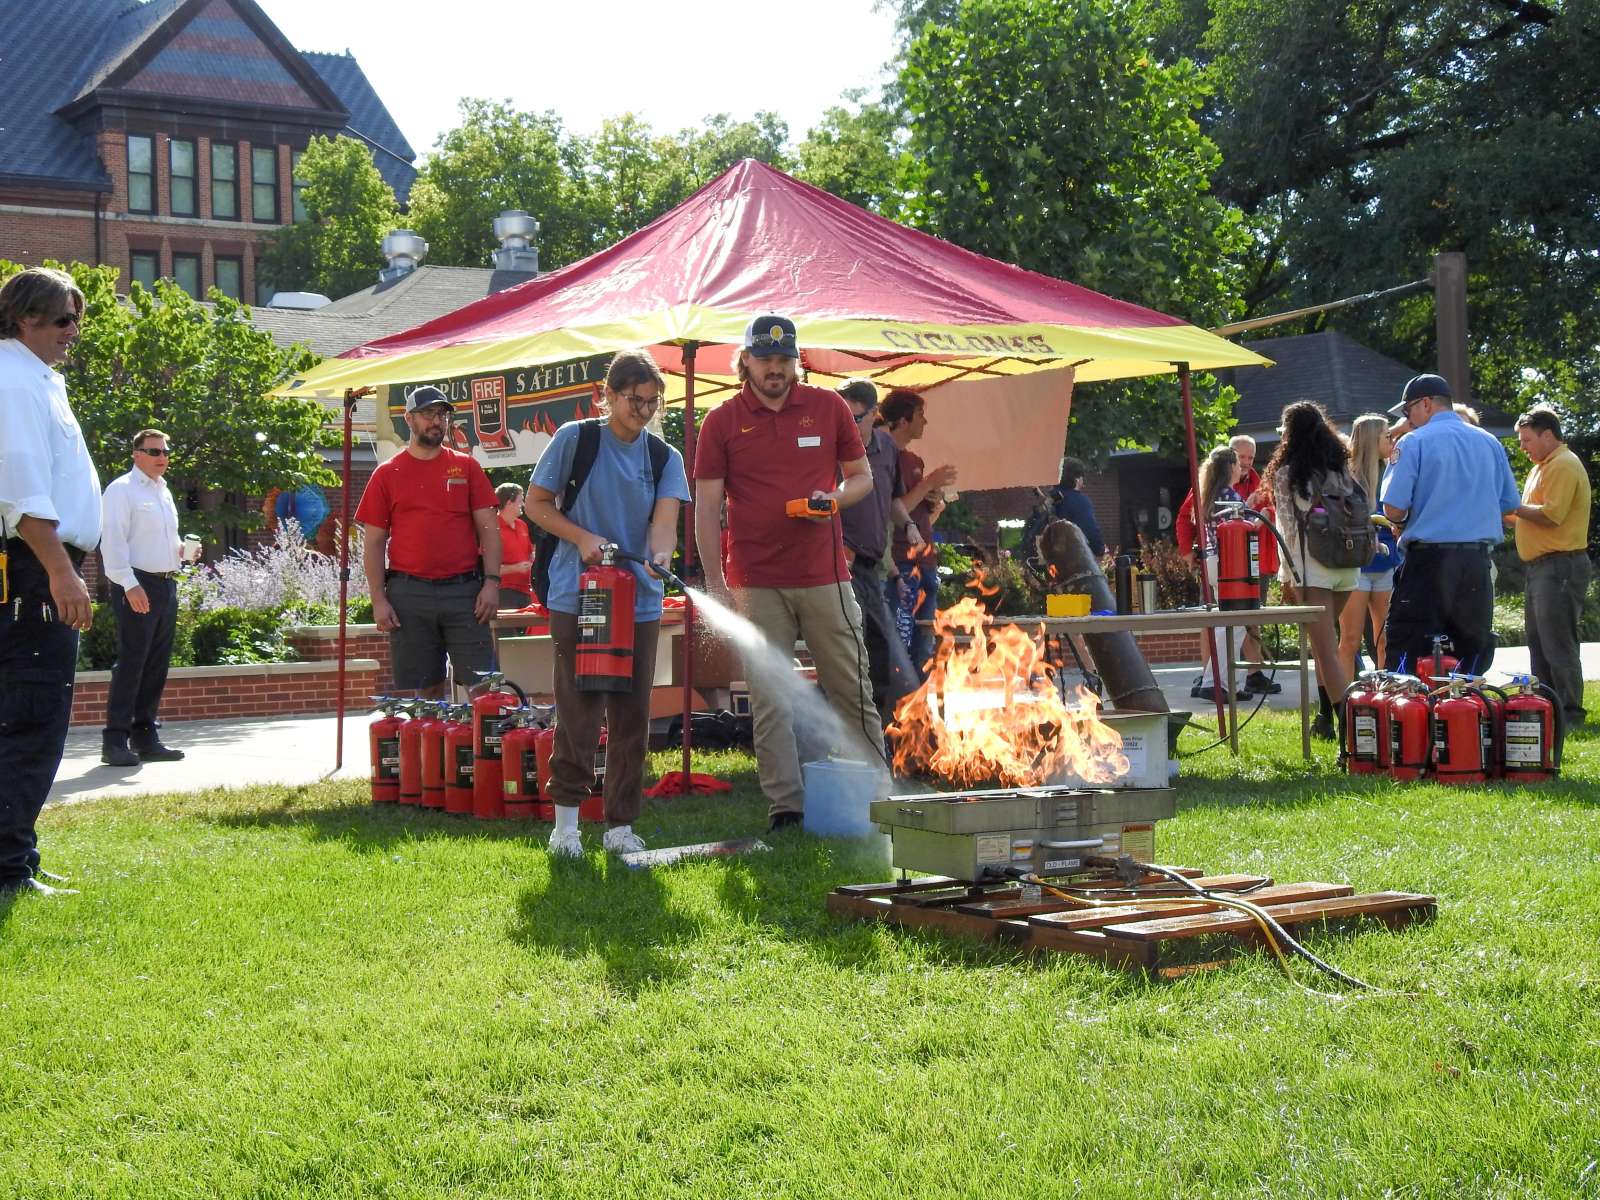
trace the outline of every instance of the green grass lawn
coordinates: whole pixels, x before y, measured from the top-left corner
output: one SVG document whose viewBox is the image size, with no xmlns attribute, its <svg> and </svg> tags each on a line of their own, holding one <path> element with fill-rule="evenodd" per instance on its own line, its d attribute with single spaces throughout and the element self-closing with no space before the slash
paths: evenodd
<svg viewBox="0 0 1600 1200">
<path fill-rule="evenodd" d="M 1178 818 L 1159 827 L 1158 858 L 1171 863 L 1436 893 L 1439 919 L 1422 927 L 1309 937 L 1317 951 L 1388 994 L 1333 1002 L 1298 990 L 1265 958 L 1163 984 L 1069 955 L 1034 961 L 1005 950 L 827 917 L 827 889 L 889 874 L 860 849 L 800 836 L 775 837 L 772 854 L 631 873 L 595 852 L 579 863 L 551 863 L 536 835 L 408 810 L 373 810 L 356 784 L 93 802 L 47 811 L 40 830 L 50 866 L 73 875 L 81 896 L 0 906 L 0 1197 L 923 1196 L 927 1197 L 1600 1196 L 1600 736 L 1571 740 L 1566 779 L 1542 787 L 1458 789 L 1354 780 L 1300 762 L 1295 719 L 1262 715 L 1248 730 L 1241 761 L 1216 750 L 1186 763 Z M 655 846 L 760 832 L 765 817 L 748 757 L 706 755 L 699 764 L 736 781 L 734 796 L 649 804 L 639 830 Z"/>
</svg>

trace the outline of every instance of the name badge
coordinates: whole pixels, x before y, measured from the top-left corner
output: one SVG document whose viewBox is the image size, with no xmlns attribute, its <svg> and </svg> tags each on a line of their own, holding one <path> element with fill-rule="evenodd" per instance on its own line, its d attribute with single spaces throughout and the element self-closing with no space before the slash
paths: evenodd
<svg viewBox="0 0 1600 1200">
<path fill-rule="evenodd" d="M 809 448 L 820 447 L 821 443 L 821 438 L 818 434 L 813 436 L 805 436 L 797 438 L 797 446 L 800 448 Z"/>
</svg>

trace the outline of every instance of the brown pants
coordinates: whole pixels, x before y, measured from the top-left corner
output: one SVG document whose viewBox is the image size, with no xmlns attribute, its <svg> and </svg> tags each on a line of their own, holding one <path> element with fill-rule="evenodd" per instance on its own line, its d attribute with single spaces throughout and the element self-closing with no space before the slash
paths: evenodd
<svg viewBox="0 0 1600 1200">
<path fill-rule="evenodd" d="M 609 826 L 628 825 L 638 818 L 642 805 L 642 784 L 660 620 L 635 624 L 632 687 L 628 692 L 582 692 L 577 687 L 574 667 L 579 634 L 576 614 L 550 612 L 550 632 L 555 649 L 554 686 L 557 719 L 555 743 L 551 759 L 550 794 L 555 805 L 577 806 L 589 795 L 593 779 L 593 763 L 602 723 L 608 732 L 603 809 Z"/>
</svg>

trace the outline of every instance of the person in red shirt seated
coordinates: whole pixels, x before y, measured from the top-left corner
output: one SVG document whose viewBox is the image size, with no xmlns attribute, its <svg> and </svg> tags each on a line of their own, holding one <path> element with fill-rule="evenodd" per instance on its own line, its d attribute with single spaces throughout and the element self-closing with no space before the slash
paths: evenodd
<svg viewBox="0 0 1600 1200">
<path fill-rule="evenodd" d="M 501 609 L 520 609 L 529 604 L 532 597 L 531 571 L 533 550 L 531 533 L 523 517 L 524 491 L 520 485 L 508 482 L 498 486 L 495 490 L 498 507 L 498 524 L 502 556 L 501 579 L 498 604 Z"/>
<path fill-rule="evenodd" d="M 489 625 L 499 599 L 501 551 L 494 491 L 482 467 L 469 455 L 444 447 L 455 408 L 440 389 L 431 385 L 414 388 L 405 399 L 405 419 L 411 435 L 406 447 L 374 470 L 355 514 L 363 529 L 363 563 L 378 629 L 389 633 L 394 687 L 427 698 L 442 698 L 446 689 L 446 655 L 458 681 L 469 686 L 492 667 L 493 655 Z"/>
<path fill-rule="evenodd" d="M 837 724 L 833 732 L 850 757 L 873 763 L 885 762 L 879 715 L 869 690 L 861 611 L 850 585 L 838 512 L 798 518 L 787 515 L 786 506 L 794 500 L 829 500 L 846 509 L 872 492 L 872 481 L 861 437 L 846 401 L 836 392 L 798 382 L 799 353 L 795 324 L 785 316 L 763 315 L 749 323 L 734 364 L 742 390 L 707 416 L 698 436 L 695 460 L 695 536 L 707 588 L 716 599 L 732 602 L 760 630 L 772 651 L 745 655 L 751 697 L 755 751 L 772 830 L 798 824 L 803 818 L 804 799 L 794 727 L 792 652 L 797 638 L 803 636 L 834 714 L 804 714 L 809 727 Z M 725 569 L 719 520 L 726 499 L 727 560 Z"/>
</svg>

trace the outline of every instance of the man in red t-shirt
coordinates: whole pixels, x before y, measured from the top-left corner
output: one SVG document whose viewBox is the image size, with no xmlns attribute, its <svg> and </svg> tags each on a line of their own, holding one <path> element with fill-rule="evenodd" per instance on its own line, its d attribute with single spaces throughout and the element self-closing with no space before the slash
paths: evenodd
<svg viewBox="0 0 1600 1200">
<path fill-rule="evenodd" d="M 524 489 L 516 483 L 507 482 L 496 487 L 497 517 L 502 556 L 499 604 L 502 609 L 518 609 L 528 605 L 532 598 L 531 570 L 533 553 L 531 532 L 523 517 L 525 497 Z"/>
<path fill-rule="evenodd" d="M 698 435 L 694 465 L 696 542 L 709 592 L 725 601 L 729 596 L 769 642 L 772 651 L 745 655 L 751 693 L 755 753 L 773 830 L 801 822 L 805 803 L 794 731 L 792 649 L 798 636 L 804 639 L 831 707 L 841 728 L 831 732 L 848 743 L 849 754 L 877 764 L 884 761 L 880 720 L 869 690 L 861 611 L 851 588 L 838 515 L 799 519 L 785 514 L 793 500 L 831 499 L 845 509 L 871 494 L 872 481 L 862 442 L 848 406 L 838 392 L 799 383 L 796 327 L 788 318 L 767 314 L 749 323 L 735 364 L 742 390 L 707 416 Z M 725 576 L 719 515 L 726 499 L 728 535 Z M 807 728 L 820 724 L 806 712 Z"/>
<path fill-rule="evenodd" d="M 407 447 L 374 470 L 355 515 L 363 527 L 363 562 L 378 628 L 390 634 L 394 687 L 433 699 L 445 695 L 445 653 L 459 681 L 474 683 L 476 675 L 490 670 L 493 658 L 488 622 L 496 612 L 500 582 L 501 549 L 494 491 L 482 467 L 469 455 L 444 447 L 454 408 L 440 389 L 424 385 L 407 394 L 405 419 L 411 433 Z"/>
</svg>

